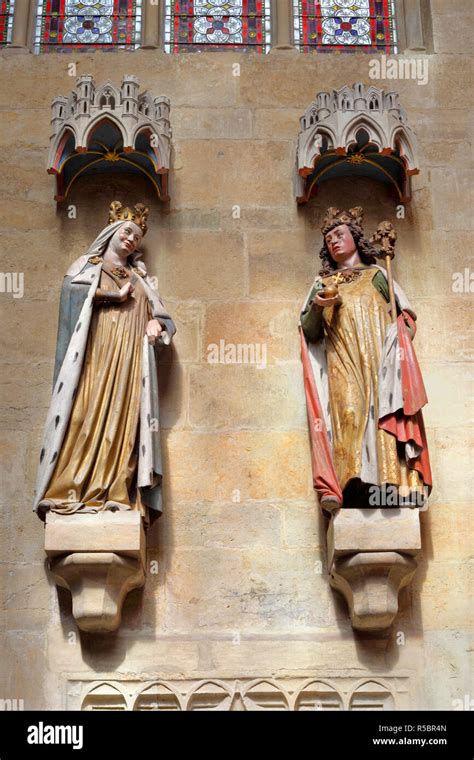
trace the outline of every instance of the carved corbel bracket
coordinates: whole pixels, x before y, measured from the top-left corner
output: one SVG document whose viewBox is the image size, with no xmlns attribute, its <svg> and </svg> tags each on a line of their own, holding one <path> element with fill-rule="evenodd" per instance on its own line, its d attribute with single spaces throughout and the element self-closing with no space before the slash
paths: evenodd
<svg viewBox="0 0 474 760">
<path fill-rule="evenodd" d="M 398 591 L 411 582 L 417 566 L 416 556 L 421 548 L 419 510 L 415 508 L 388 509 L 342 509 L 332 515 L 327 537 L 328 545 L 328 561 L 331 586 L 341 592 L 348 605 L 353 628 L 357 630 L 376 631 L 388 628 L 393 622 L 398 612 Z"/>
<path fill-rule="evenodd" d="M 145 536 L 141 517 L 138 512 L 116 512 L 107 511 L 94 514 L 80 514 L 62 515 L 49 512 L 46 518 L 45 541 L 45 550 L 50 562 L 50 569 L 56 583 L 72 592 L 73 614 L 79 629 L 89 632 L 103 633 L 116 630 L 120 626 L 122 607 L 125 597 L 133 589 L 143 586 L 145 581 Z"/>
</svg>

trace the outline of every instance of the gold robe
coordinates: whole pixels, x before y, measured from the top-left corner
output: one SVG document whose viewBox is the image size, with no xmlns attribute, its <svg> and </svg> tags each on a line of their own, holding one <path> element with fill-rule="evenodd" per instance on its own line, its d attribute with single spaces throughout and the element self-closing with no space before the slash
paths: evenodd
<svg viewBox="0 0 474 760">
<path fill-rule="evenodd" d="M 338 479 L 342 490 L 354 479 L 361 479 L 364 457 L 368 463 L 375 456 L 378 476 L 375 482 L 380 485 L 384 483 L 398 485 L 402 494 L 422 487 L 422 482 L 417 471 L 407 468 L 403 452 L 398 450 L 396 438 L 392 434 L 378 428 L 379 411 L 378 406 L 378 376 L 386 330 L 390 323 L 389 306 L 381 294 L 372 283 L 375 273 L 373 268 L 354 270 L 353 280 L 346 282 L 337 282 L 343 305 L 324 309 L 323 316 L 327 355 L 330 411 L 331 415 L 333 458 Z M 335 276 L 323 278 L 323 284 L 334 283 Z M 375 443 L 374 448 L 367 442 L 371 440 Z M 371 435 L 367 435 L 369 425 Z"/>
<path fill-rule="evenodd" d="M 94 306 L 83 367 L 67 430 L 49 486 L 42 500 L 52 511 L 68 514 L 84 509 L 96 511 L 108 508 L 135 509 L 146 515 L 136 483 L 138 456 L 137 443 L 140 405 L 142 344 L 150 314 L 148 299 L 139 277 L 135 277 L 135 291 L 122 303 L 97 301 Z M 116 268 L 104 261 L 99 286 L 102 291 L 118 291 L 129 279 L 131 272 L 128 268 L 125 277 L 120 278 L 111 272 Z"/>
</svg>

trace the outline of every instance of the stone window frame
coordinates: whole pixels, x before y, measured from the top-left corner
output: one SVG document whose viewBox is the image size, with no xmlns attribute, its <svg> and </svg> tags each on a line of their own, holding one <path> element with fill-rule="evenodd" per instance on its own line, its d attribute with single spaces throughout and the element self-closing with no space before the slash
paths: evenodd
<svg viewBox="0 0 474 760">
<path fill-rule="evenodd" d="M 398 44 L 398 54 L 409 52 L 434 53 L 430 0 L 396 0 L 396 24 Z M 25 0 L 15 3 L 13 22 L 12 42 L 3 49 L 22 49 L 32 52 L 34 31 L 36 19 L 36 0 Z M 271 14 L 272 20 L 271 33 L 272 43 L 270 53 L 274 50 L 295 50 L 293 35 L 293 15 L 292 4 L 287 0 L 271 0 Z M 139 49 L 164 49 L 164 0 L 159 0 L 155 6 L 145 1 L 143 8 L 142 41 Z"/>
</svg>

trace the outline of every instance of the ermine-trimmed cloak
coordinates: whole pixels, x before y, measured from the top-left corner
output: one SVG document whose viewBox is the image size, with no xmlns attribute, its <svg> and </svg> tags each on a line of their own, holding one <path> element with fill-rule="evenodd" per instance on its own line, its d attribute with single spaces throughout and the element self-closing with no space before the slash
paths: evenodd
<svg viewBox="0 0 474 760">
<path fill-rule="evenodd" d="M 312 452 L 313 484 L 321 499 L 335 501 L 342 505 L 344 488 L 354 479 L 370 485 L 394 484 L 416 490 L 426 485 L 429 492 L 432 482 L 427 445 L 421 409 L 427 402 L 423 381 L 411 340 L 415 332 L 416 316 L 400 286 L 394 283 L 398 317 L 396 324 L 390 321 L 387 275 L 381 267 L 375 265 L 368 267 L 358 267 L 355 278 L 339 286 L 344 305 L 327 309 L 312 310 L 311 303 L 317 291 L 330 281 L 333 276 L 317 277 L 303 305 L 300 325 L 302 361 Z"/>
<path fill-rule="evenodd" d="M 102 257 L 113 234 L 124 222 L 117 221 L 103 229 L 86 253 L 75 261 L 66 273 L 62 287 L 59 312 L 59 321 L 52 397 L 45 425 L 37 476 L 34 509 L 43 518 L 43 510 L 49 507 L 40 504 L 48 490 L 68 427 L 83 368 L 95 304 L 94 297 L 100 282 L 103 265 Z M 143 335 L 141 350 L 139 417 L 137 447 L 138 457 L 137 461 L 136 482 L 141 504 L 159 513 L 162 509 L 161 485 L 162 469 L 159 424 L 159 400 L 156 357 L 164 346 L 169 345 L 176 330 L 174 323 L 146 271 L 139 252 L 135 252 L 128 260 L 146 295 L 151 316 L 159 321 L 163 330 L 154 347 L 149 344 L 147 336 Z M 96 511 L 85 506 L 83 511 Z"/>
</svg>

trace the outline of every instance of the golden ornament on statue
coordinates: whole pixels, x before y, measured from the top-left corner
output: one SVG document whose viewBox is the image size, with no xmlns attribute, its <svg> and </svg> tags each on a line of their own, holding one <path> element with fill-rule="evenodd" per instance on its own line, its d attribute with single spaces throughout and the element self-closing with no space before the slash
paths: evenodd
<svg viewBox="0 0 474 760">
<path fill-rule="evenodd" d="M 327 299 L 331 299 L 337 297 L 339 293 L 337 285 L 330 283 L 323 288 L 319 293 L 320 297 Z"/>
<path fill-rule="evenodd" d="M 130 221 L 136 223 L 141 229 L 144 236 L 147 230 L 147 222 L 149 210 L 141 203 L 137 203 L 133 208 L 123 207 L 121 201 L 113 201 L 110 205 L 109 212 L 108 223 L 111 224 L 117 221 Z"/>
</svg>

